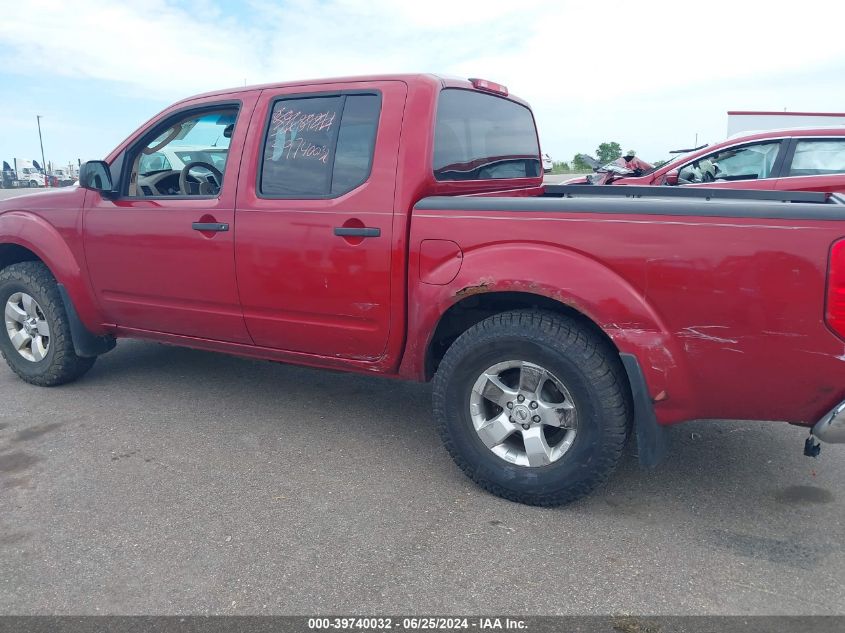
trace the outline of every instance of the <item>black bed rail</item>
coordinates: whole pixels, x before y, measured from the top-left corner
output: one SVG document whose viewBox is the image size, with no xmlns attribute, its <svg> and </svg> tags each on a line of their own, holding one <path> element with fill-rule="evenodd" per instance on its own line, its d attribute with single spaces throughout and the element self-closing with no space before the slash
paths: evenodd
<svg viewBox="0 0 845 633">
<path fill-rule="evenodd" d="M 714 200 L 718 199 L 741 200 L 752 200 L 797 203 L 817 203 L 822 204 L 833 202 L 841 204 L 845 201 L 842 197 L 825 192 L 808 192 L 736 189 L 728 188 L 618 185 L 598 185 L 577 184 L 573 185 L 545 185 L 543 194 L 548 197 L 566 197 L 571 198 L 587 196 L 642 198 L 672 198 Z"/>
</svg>

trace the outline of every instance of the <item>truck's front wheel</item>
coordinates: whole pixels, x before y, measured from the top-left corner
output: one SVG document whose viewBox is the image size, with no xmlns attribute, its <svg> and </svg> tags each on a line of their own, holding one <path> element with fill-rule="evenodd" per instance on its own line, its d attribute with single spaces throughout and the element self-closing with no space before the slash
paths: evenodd
<svg viewBox="0 0 845 633">
<path fill-rule="evenodd" d="M 536 311 L 515 311 L 491 316 L 466 331 L 450 346 L 434 378 L 434 410 L 440 434 L 452 457 L 468 476 L 489 491 L 504 498 L 533 505 L 561 505 L 588 494 L 612 473 L 622 453 L 631 423 L 630 394 L 618 356 L 606 341 L 572 318 Z"/>
<path fill-rule="evenodd" d="M 13 264 L 0 271 L 0 303 L 4 310 L 4 330 L 0 335 L 0 351 L 11 369 L 26 382 L 41 386 L 55 386 L 75 380 L 90 369 L 96 359 L 78 356 L 75 352 L 66 313 L 54 277 L 42 262 L 27 261 Z"/>
</svg>

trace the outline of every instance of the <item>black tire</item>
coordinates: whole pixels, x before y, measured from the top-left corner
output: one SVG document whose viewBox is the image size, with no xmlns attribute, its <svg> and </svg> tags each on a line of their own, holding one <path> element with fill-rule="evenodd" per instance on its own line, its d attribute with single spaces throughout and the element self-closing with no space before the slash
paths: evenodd
<svg viewBox="0 0 845 633">
<path fill-rule="evenodd" d="M 0 271 L 0 309 L 5 310 L 7 302 L 14 293 L 23 292 L 29 294 L 39 305 L 50 329 L 49 343 L 45 357 L 38 361 L 27 360 L 14 347 L 4 325 L 0 334 L 0 352 L 13 372 L 28 383 L 40 386 L 55 386 L 70 382 L 85 374 L 94 364 L 96 357 L 80 357 L 75 353 L 65 309 L 55 279 L 47 267 L 41 262 L 30 261 L 13 264 Z"/>
<path fill-rule="evenodd" d="M 612 474 L 623 451 L 632 423 L 632 409 L 630 390 L 618 353 L 602 338 L 574 319 L 552 313 L 526 310 L 494 315 L 471 327 L 452 344 L 441 362 L 433 381 L 433 406 L 438 430 L 447 449 L 459 467 L 473 480 L 491 493 L 510 500 L 532 505 L 553 506 L 569 503 L 588 494 Z M 512 464 L 494 454 L 481 440 L 472 423 L 469 410 L 469 401 L 473 385 L 482 372 L 497 363 L 515 359 L 535 363 L 549 370 L 565 384 L 575 402 L 579 418 L 574 442 L 561 458 L 545 466 L 531 467 Z"/>
</svg>

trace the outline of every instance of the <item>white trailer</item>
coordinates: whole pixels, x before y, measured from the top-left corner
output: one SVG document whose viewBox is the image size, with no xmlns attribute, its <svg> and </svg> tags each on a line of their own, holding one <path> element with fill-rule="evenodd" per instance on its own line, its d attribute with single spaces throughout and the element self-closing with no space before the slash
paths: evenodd
<svg viewBox="0 0 845 633">
<path fill-rule="evenodd" d="M 773 111 L 728 111 L 727 137 L 731 137 L 737 134 L 776 129 L 803 127 L 822 127 L 845 126 L 845 113 L 837 113 Z"/>
</svg>

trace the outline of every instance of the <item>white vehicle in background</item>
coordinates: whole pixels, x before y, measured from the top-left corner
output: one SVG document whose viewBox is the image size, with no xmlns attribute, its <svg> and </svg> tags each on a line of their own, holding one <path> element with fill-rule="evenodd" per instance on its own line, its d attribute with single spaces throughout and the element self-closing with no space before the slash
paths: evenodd
<svg viewBox="0 0 845 633">
<path fill-rule="evenodd" d="M 553 162 L 549 154 L 543 152 L 542 157 L 543 172 L 547 174 L 552 172 L 553 167 Z"/>
<path fill-rule="evenodd" d="M 728 111 L 727 138 L 743 134 L 789 128 L 809 127 L 814 128 L 829 128 L 839 126 L 845 126 L 845 112 L 801 112 L 779 111 Z"/>
<path fill-rule="evenodd" d="M 37 187 L 44 187 L 46 183 L 46 178 L 43 172 L 38 168 L 34 166 L 32 161 L 23 160 L 17 159 L 17 180 L 24 184 L 22 186 Z"/>
<path fill-rule="evenodd" d="M 51 173 L 52 177 L 56 180 L 58 186 L 67 186 L 72 184 L 76 180 L 76 176 L 70 169 L 62 168 L 54 168 Z"/>
</svg>

